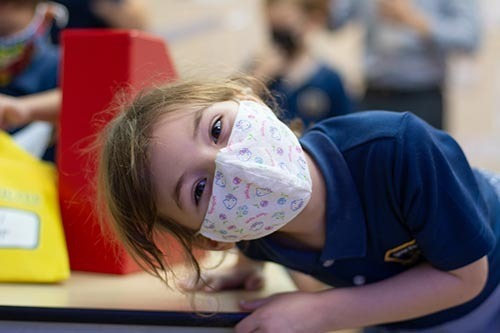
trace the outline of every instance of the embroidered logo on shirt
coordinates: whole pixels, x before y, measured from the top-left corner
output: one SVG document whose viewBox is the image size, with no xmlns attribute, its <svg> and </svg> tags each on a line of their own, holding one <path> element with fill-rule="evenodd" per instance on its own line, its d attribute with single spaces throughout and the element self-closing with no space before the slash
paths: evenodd
<svg viewBox="0 0 500 333">
<path fill-rule="evenodd" d="M 417 262 L 420 257 L 421 252 L 416 241 L 417 240 L 412 240 L 387 251 L 385 254 L 384 261 L 389 262 L 395 262 L 407 265 Z"/>
</svg>

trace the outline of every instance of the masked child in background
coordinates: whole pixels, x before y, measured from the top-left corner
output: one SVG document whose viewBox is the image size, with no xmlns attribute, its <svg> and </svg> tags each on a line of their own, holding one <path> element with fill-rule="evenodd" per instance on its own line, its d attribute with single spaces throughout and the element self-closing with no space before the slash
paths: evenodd
<svg viewBox="0 0 500 333">
<path fill-rule="evenodd" d="M 308 36 L 326 26 L 328 15 L 329 4 L 328 0 L 265 0 L 265 17 L 269 27 L 271 40 L 269 46 L 264 48 L 262 52 L 256 56 L 249 68 L 250 74 L 264 81 L 283 111 L 283 118 L 301 122 L 292 124 L 299 132 L 317 122 L 329 117 L 346 114 L 353 111 L 352 103 L 345 89 L 340 75 L 330 66 L 324 63 L 309 51 Z"/>
<path fill-rule="evenodd" d="M 61 94 L 58 88 L 59 49 L 51 44 L 48 38 L 48 30 L 56 17 L 62 17 L 58 7 L 38 0 L 0 0 L 0 127 L 9 131 L 14 137 L 22 141 L 26 138 L 34 136 L 32 142 L 36 147 L 31 148 L 42 150 L 38 153 L 44 154 L 44 150 L 52 142 L 52 126 L 49 122 L 55 122 L 59 113 L 61 98 Z M 45 152 L 45 159 L 54 160 L 53 148 Z M 39 122 L 31 123 L 37 120 L 46 121 L 45 123 Z"/>
<path fill-rule="evenodd" d="M 457 143 L 447 134 L 431 127 L 410 113 L 364 112 L 328 119 L 314 126 L 298 140 L 262 101 L 259 88 L 249 78 L 216 82 L 180 82 L 152 89 L 141 94 L 120 112 L 102 133 L 102 150 L 99 161 L 98 203 L 115 232 L 134 257 L 144 262 L 149 271 L 162 279 L 171 268 L 155 236 L 168 231 L 180 240 L 189 258 L 194 248 L 221 250 L 237 245 L 243 256 L 232 270 L 231 287 L 242 286 L 250 289 L 259 286 L 260 261 L 272 261 L 313 276 L 334 288 L 318 292 L 293 292 L 242 303 L 243 309 L 253 311 L 235 327 L 237 332 L 320 332 L 377 325 L 391 331 L 410 329 L 426 332 L 440 327 L 440 332 L 495 331 L 500 317 L 500 246 L 496 240 L 500 234 L 500 177 L 471 168 Z M 229 287 L 213 280 L 218 289 Z"/>
</svg>

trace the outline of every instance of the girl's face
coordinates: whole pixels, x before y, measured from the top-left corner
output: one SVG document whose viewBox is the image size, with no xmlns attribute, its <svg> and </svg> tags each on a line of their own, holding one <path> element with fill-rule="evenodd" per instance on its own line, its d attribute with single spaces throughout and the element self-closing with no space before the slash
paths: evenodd
<svg viewBox="0 0 500 333">
<path fill-rule="evenodd" d="M 192 110 L 167 114 L 163 116 L 153 130 L 153 142 L 151 148 L 151 171 L 157 206 L 161 215 L 171 219 L 194 231 L 199 229 L 206 212 L 212 190 L 213 178 L 215 170 L 215 158 L 220 149 L 226 147 L 239 106 L 235 101 L 218 102 L 202 110 Z"/>
</svg>

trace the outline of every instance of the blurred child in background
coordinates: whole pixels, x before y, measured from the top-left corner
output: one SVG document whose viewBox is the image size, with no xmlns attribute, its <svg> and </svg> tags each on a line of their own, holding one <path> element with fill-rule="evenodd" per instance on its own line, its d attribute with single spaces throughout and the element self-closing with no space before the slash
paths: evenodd
<svg viewBox="0 0 500 333">
<path fill-rule="evenodd" d="M 284 112 L 284 118 L 289 121 L 294 120 L 290 125 L 298 131 L 326 118 L 351 112 L 351 102 L 346 92 L 340 75 L 334 70 L 314 57 L 309 51 L 307 44 L 308 35 L 316 30 L 325 26 L 328 16 L 328 0 L 265 0 L 265 14 L 269 26 L 271 38 L 271 45 L 255 58 L 250 73 L 266 82 Z"/>
<path fill-rule="evenodd" d="M 437 128 L 445 128 L 446 108 L 443 94 L 446 85 L 447 59 L 450 54 L 458 52 L 471 53 L 479 48 L 481 36 L 481 28 L 478 4 L 477 0 L 380 0 L 374 1 L 352 0 L 331 0 L 330 27 L 337 28 L 355 18 L 364 28 L 364 60 L 363 67 L 366 89 L 359 108 L 366 110 L 375 110 L 410 111 Z"/>
<path fill-rule="evenodd" d="M 69 14 L 68 22 L 65 28 L 75 29 L 76 28 L 111 28 L 132 29 L 145 30 L 148 24 L 148 15 L 144 1 L 140 0 L 56 0 L 56 2 L 64 6 Z M 60 38 L 61 28 L 57 26 L 53 26 L 51 33 L 52 42 L 60 44 Z"/>
<path fill-rule="evenodd" d="M 26 148 L 37 155 L 43 155 L 46 160 L 54 161 L 53 137 L 52 124 L 57 118 L 60 110 L 61 94 L 58 87 L 59 50 L 49 42 L 48 31 L 55 18 L 60 17 L 57 7 L 49 5 L 44 1 L 36 0 L 0 0 L 0 126 L 8 131 L 21 142 L 29 141 Z M 46 122 L 35 122 L 38 120 Z"/>
</svg>

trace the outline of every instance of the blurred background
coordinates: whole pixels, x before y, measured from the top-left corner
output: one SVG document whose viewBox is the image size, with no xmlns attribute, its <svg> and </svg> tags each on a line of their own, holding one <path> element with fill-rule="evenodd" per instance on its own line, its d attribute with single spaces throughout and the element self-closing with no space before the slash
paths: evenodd
<svg viewBox="0 0 500 333">
<path fill-rule="evenodd" d="M 149 17 L 149 21 L 147 30 L 165 39 L 180 76 L 187 76 L 201 72 L 206 75 L 223 76 L 242 70 L 252 55 L 256 54 L 268 41 L 268 24 L 264 14 L 265 1 L 260 0 L 144 0 Z M 482 38 L 479 49 L 474 54 L 453 54 L 448 61 L 445 98 L 446 108 L 444 127 L 460 142 L 472 165 L 500 171 L 500 2 L 493 0 L 479 0 L 482 32 Z M 363 37 L 363 30 L 355 21 L 337 30 L 332 31 L 324 29 L 308 36 L 307 43 L 314 55 L 333 67 L 341 74 L 348 92 L 355 98 L 363 93 L 362 67 Z"/>
</svg>

